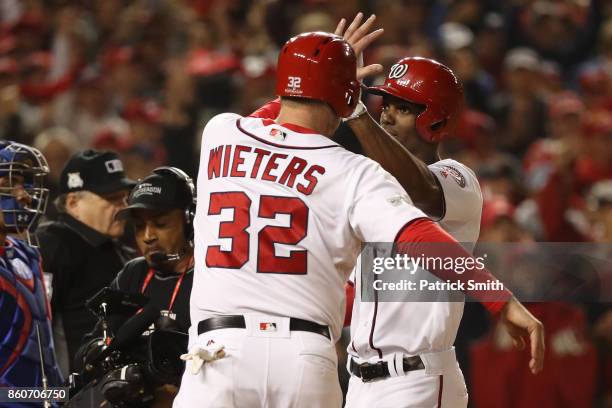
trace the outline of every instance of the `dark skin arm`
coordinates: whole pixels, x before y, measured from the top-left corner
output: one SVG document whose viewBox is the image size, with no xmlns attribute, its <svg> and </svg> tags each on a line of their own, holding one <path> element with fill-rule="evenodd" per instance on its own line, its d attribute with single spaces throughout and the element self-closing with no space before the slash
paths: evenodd
<svg viewBox="0 0 612 408">
<path fill-rule="evenodd" d="M 389 134 L 366 112 L 359 117 L 347 122 L 359 140 L 367 156 L 376 161 L 387 171 L 394 176 L 408 193 L 416 206 L 432 217 L 441 218 L 444 214 L 444 200 L 443 193 L 435 177 L 424 162 L 414 155 Z M 356 76 L 360 81 L 364 78 L 383 71 L 380 64 L 363 65 L 363 51 L 377 38 L 382 34 L 382 29 L 371 31 L 375 20 L 375 15 L 371 16 L 362 24 L 363 14 L 359 12 L 348 27 L 346 19 L 341 19 L 334 33 L 343 37 L 353 48 L 358 58 L 358 64 Z"/>
<path fill-rule="evenodd" d="M 383 129 L 366 111 L 362 116 L 346 121 L 357 137 L 363 148 L 366 155 L 378 163 L 387 171 L 395 177 L 401 185 L 409 194 L 415 205 L 429 215 L 436 218 L 441 218 L 444 214 L 444 196 L 435 176 L 429 169 L 426 164 L 407 149 L 397 140 Z"/>
</svg>

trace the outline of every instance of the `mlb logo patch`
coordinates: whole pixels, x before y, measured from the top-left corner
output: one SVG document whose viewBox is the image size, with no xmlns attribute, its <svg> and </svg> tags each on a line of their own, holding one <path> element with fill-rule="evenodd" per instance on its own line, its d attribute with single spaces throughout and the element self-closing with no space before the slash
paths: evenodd
<svg viewBox="0 0 612 408">
<path fill-rule="evenodd" d="M 117 172 L 121 172 L 125 170 L 124 169 L 121 161 L 117 159 L 113 159 L 105 162 L 106 169 L 109 174 Z"/>
<path fill-rule="evenodd" d="M 277 326 L 276 323 L 259 322 L 259 330 L 262 331 L 275 331 L 277 330 Z"/>
<path fill-rule="evenodd" d="M 67 176 L 68 176 L 67 185 L 69 189 L 80 188 L 82 188 L 84 184 L 83 180 L 80 175 L 80 172 L 75 172 L 71 173 L 68 173 Z"/>
<path fill-rule="evenodd" d="M 285 132 L 284 132 L 279 129 L 275 128 L 270 130 L 270 136 L 275 139 L 281 141 L 283 141 L 284 140 L 286 136 Z"/>
</svg>

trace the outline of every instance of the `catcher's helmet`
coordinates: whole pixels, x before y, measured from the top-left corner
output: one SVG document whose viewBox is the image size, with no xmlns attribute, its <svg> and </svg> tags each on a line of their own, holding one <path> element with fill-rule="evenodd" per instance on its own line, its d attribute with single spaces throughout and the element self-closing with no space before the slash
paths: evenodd
<svg viewBox="0 0 612 408">
<path fill-rule="evenodd" d="M 347 117 L 353 112 L 358 101 L 360 85 L 356 78 L 356 56 L 350 45 L 339 36 L 323 32 L 312 32 L 296 36 L 287 41 L 281 50 L 278 60 L 276 90 L 277 95 L 281 96 L 314 99 L 328 103 L 335 113 L 340 117 Z"/>
<path fill-rule="evenodd" d="M 4 223 L 8 230 L 13 233 L 26 233 L 29 243 L 33 245 L 35 241 L 31 240 L 30 234 L 35 230 L 39 220 L 45 212 L 48 196 L 48 189 L 44 187 L 45 177 L 49 172 L 47 161 L 40 151 L 32 147 L 17 143 L 9 142 L 0 144 L 0 176 L 3 180 L 0 187 L 0 209 L 3 213 Z M 26 205 L 21 204 L 15 195 L 15 186 L 21 182 L 24 189 L 29 196 L 31 201 Z"/>
<path fill-rule="evenodd" d="M 384 84 L 368 88 L 368 92 L 380 95 L 390 95 L 417 104 L 423 105 L 425 109 L 416 118 L 416 131 L 426 142 L 437 142 L 448 137 L 455 131 L 463 105 L 463 87 L 452 71 L 446 66 L 431 59 L 416 57 L 409 57 L 402 59 L 392 66 Z"/>
</svg>

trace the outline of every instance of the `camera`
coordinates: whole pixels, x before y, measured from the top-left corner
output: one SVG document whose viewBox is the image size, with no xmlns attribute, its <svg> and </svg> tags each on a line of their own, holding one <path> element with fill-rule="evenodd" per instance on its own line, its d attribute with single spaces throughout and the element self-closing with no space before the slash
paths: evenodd
<svg viewBox="0 0 612 408">
<path fill-rule="evenodd" d="M 84 344 L 77 354 L 76 366 L 80 368 L 79 374 L 70 376 L 71 400 L 64 406 L 73 407 L 97 406 L 96 402 L 106 401 L 114 407 L 147 407 L 152 403 L 154 388 L 167 384 L 178 385 L 185 366 L 179 356 L 187 351 L 188 334 L 173 329 L 170 316 L 151 304 L 146 296 L 105 288 L 87 302 L 87 306 L 98 316 L 99 320 L 96 326 L 103 336 L 95 338 Z"/>
</svg>

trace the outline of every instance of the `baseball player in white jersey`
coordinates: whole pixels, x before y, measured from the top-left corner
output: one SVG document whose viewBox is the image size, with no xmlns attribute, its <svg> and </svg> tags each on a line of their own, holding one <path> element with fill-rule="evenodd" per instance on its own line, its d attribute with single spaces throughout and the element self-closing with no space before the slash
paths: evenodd
<svg viewBox="0 0 612 408">
<path fill-rule="evenodd" d="M 280 113 L 276 119 L 246 118 L 231 114 L 222 114 L 212 119 L 204 129 L 198 183 L 198 204 L 195 221 L 195 271 L 191 302 L 190 352 L 183 357 L 188 363 L 174 407 L 340 407 L 342 399 L 336 372 L 335 340 L 339 337 L 344 311 L 344 283 L 354 266 L 363 241 L 413 243 L 417 252 L 420 238 L 451 243 L 453 257 L 466 255 L 465 251 L 413 205 L 401 186 L 375 162 L 347 151 L 329 139 L 343 118 L 351 115 L 357 103 L 360 86 L 356 79 L 356 56 L 350 45 L 340 37 L 326 33 L 308 33 L 293 38 L 281 49 L 277 71 L 277 94 L 281 96 Z M 464 274 L 465 279 L 481 279 L 489 273 L 470 270 Z M 446 278 L 451 277 L 443 270 L 433 270 L 434 274 Z M 496 304 L 500 309 L 512 295 L 508 295 Z"/>
<path fill-rule="evenodd" d="M 447 137 L 454 131 L 463 103 L 463 89 L 450 69 L 430 59 L 418 58 L 404 58 L 392 66 L 383 85 L 369 88 L 369 92 L 383 96 L 383 109 L 379 126 L 367 113 L 362 103 L 347 121 L 369 156 L 378 161 L 399 180 L 417 206 L 435 219 L 443 229 L 470 251 L 478 238 L 482 206 L 482 196 L 476 175 L 463 164 L 451 159 L 440 160 L 437 142 Z M 353 279 L 355 298 L 352 313 L 348 368 L 351 373 L 346 407 L 467 407 L 468 396 L 463 376 L 456 360 L 453 345 L 463 312 L 463 302 L 366 302 L 361 299 L 362 288 L 360 264 L 358 264 Z M 542 325 L 513 298 L 508 307 L 498 311 L 505 317 L 516 307 L 522 317 L 512 322 L 526 329 L 531 336 L 533 353 L 532 370 L 536 372 L 541 369 L 541 349 L 543 345 Z M 518 342 L 522 332 L 514 330 Z M 342 34 L 342 23 L 335 33 Z"/>
<path fill-rule="evenodd" d="M 350 153 L 324 135 L 332 135 L 341 120 L 354 110 L 359 92 L 354 51 L 342 38 L 326 33 L 310 33 L 293 38 L 283 48 L 279 57 L 277 93 L 283 97 L 278 121 L 222 113 L 209 121 L 203 133 L 198 186 L 199 201 L 195 221 L 195 273 L 191 301 L 190 353 L 185 357 L 189 362 L 174 407 L 338 407 L 343 403 L 336 372 L 337 361 L 334 346 L 342 326 L 344 307 L 344 286 L 364 240 L 393 240 L 399 228 L 412 220 L 424 217 L 422 212 L 407 202 L 400 206 L 391 206 L 386 199 L 406 195 L 395 179 L 370 160 Z M 370 214 L 383 206 L 378 219 Z"/>
</svg>

